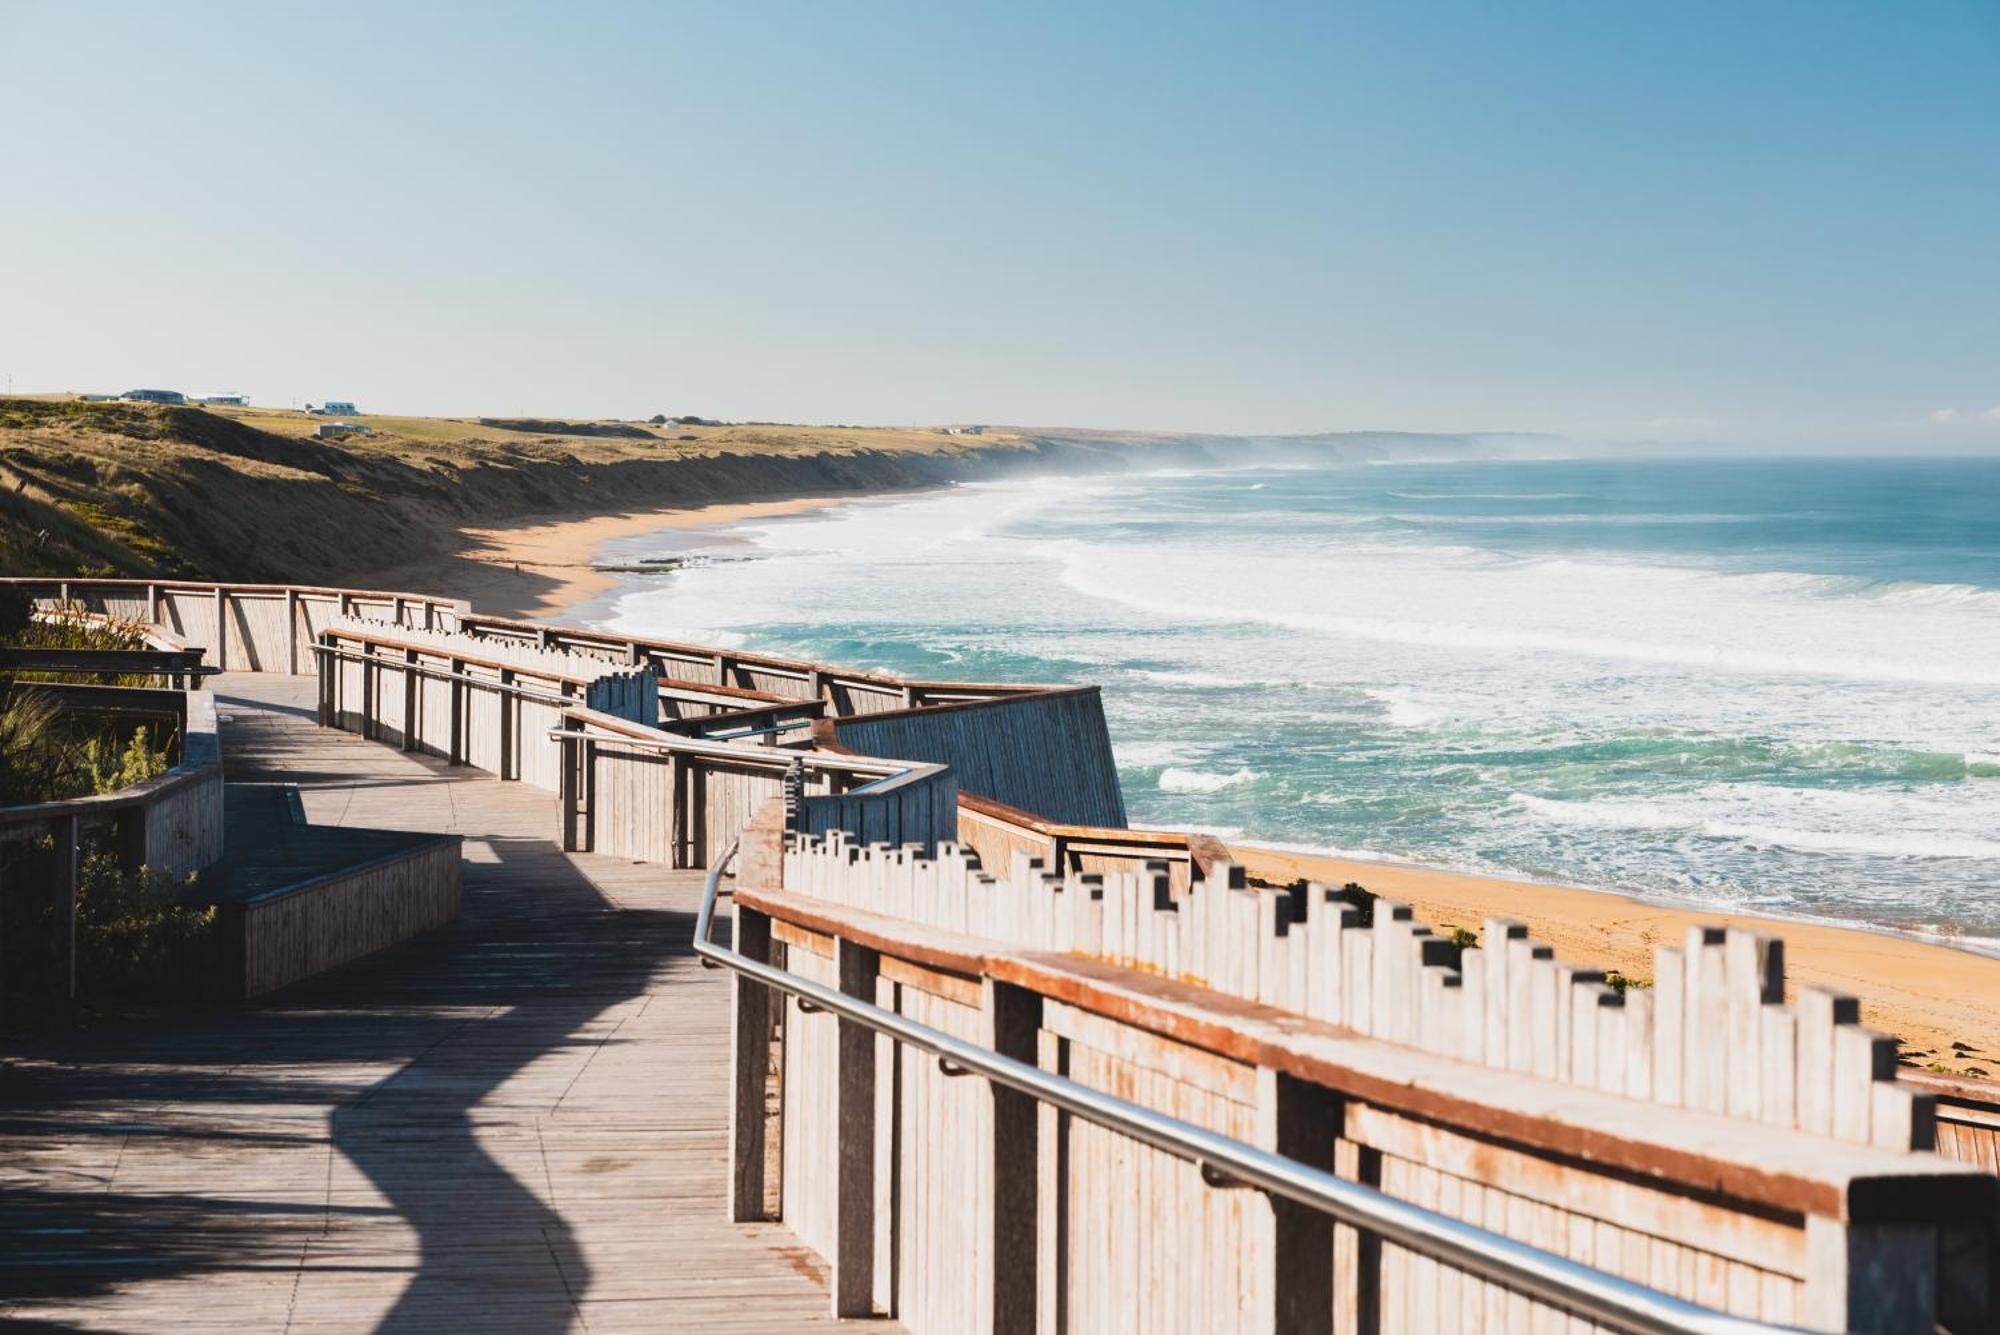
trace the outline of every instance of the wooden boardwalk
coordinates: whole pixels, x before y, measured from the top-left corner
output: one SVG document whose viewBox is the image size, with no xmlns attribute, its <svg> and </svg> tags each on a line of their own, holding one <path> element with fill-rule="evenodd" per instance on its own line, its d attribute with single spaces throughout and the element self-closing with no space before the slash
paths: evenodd
<svg viewBox="0 0 2000 1335">
<path fill-rule="evenodd" d="M 28 1326 L 142 1331 L 783 1330 L 832 1325 L 820 1262 L 781 1227 L 725 1222 L 727 984 L 689 952 L 701 875 L 558 851 L 552 797 L 313 726 L 310 680 L 236 674 L 216 679 L 230 780 L 296 783 L 311 822 L 460 833 L 465 837 L 465 907 L 460 923 L 250 1006 L 161 1013 L 57 1037 L 9 1041 L 0 1075 L 0 1318 Z"/>
</svg>

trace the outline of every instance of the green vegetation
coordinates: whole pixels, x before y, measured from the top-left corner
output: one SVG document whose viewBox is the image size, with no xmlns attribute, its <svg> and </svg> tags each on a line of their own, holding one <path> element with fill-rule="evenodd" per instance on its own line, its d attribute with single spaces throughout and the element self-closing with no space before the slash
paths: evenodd
<svg viewBox="0 0 2000 1335">
<path fill-rule="evenodd" d="M 36 683 L 81 680 L 58 673 L 26 673 L 0 680 L 0 804 L 36 803 L 111 792 L 162 774 L 173 764 L 174 738 L 163 739 L 147 725 L 117 727 L 66 715 L 52 692 L 34 689 Z M 0 590 L 0 644 L 15 647 L 82 649 L 131 649 L 146 646 L 139 627 L 67 609 L 45 618 L 34 618 L 27 600 L 9 590 Z M 150 684 L 150 678 L 131 677 L 118 684 Z"/>
<path fill-rule="evenodd" d="M 193 999 L 220 995 L 224 985 L 224 944 L 215 907 L 181 902 L 181 886 L 149 870 L 126 871 L 109 850 L 87 849 L 79 867 L 76 951 L 79 1007 L 67 1001 L 68 905 L 54 893 L 52 840 L 0 847 L 0 875 L 17 890 L 0 901 L 0 1029 L 53 1027 L 85 1020 L 107 1003 Z"/>
<path fill-rule="evenodd" d="M 103 999 L 202 995 L 213 987 L 218 913 L 213 906 L 184 904 L 177 899 L 182 887 L 146 869 L 126 873 L 108 852 L 91 852 L 83 862 L 78 905 L 78 971 L 92 995 Z"/>
<path fill-rule="evenodd" d="M 108 844 L 110 831 L 86 829 L 79 870 L 76 953 L 79 978 L 92 999 L 198 995 L 215 975 L 215 912 L 178 902 L 178 887 L 143 869 L 126 871 Z M 62 676 L 43 673 L 34 680 L 0 680 L 0 805 L 21 805 L 117 792 L 166 773 L 174 761 L 174 746 L 147 723 L 117 723 L 65 712 L 57 694 L 42 684 Z M 61 1022 L 75 1018 L 64 1001 L 68 958 L 68 902 L 57 890 L 64 882 L 53 837 L 42 835 L 0 844 L 0 937 L 0 973 L 7 1023 Z M 132 649 L 146 644 L 139 628 L 72 609 L 36 619 L 24 598 L 0 589 L 0 642 L 17 648 Z"/>
<path fill-rule="evenodd" d="M 1651 977 L 1637 978 L 1626 975 L 1613 969 L 1606 974 L 1606 984 L 1622 995 L 1629 989 L 1651 989 L 1654 985 L 1654 981 Z"/>
<path fill-rule="evenodd" d="M 459 528 L 519 517 L 940 484 L 1018 462 L 1046 463 L 1051 450 L 1089 451 L 1089 442 L 1057 446 L 998 431 L 977 439 L 918 429 L 567 421 L 537 418 L 473 420 L 368 415 L 371 434 L 327 441 L 314 435 L 325 419 L 289 410 L 150 405 L 0 397 L 0 574 L 198 577 L 325 583 L 359 579 L 456 549 Z"/>
</svg>

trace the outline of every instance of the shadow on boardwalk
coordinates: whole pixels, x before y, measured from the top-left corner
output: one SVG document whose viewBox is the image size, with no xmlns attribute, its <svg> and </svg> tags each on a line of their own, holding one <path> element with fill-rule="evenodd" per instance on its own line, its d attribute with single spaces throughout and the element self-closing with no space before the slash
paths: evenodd
<svg viewBox="0 0 2000 1335">
<path fill-rule="evenodd" d="M 644 996 L 666 956 L 687 951 L 693 922 L 684 911 L 616 908 L 545 839 L 487 839 L 495 861 L 468 867 L 465 913 L 458 924 L 295 989 L 255 1009 L 178 1011 L 16 1044 L 0 1073 L 0 1313 L 25 1322 L 144 1285 L 147 1295 L 189 1290 L 164 1309 L 120 1310 L 121 1326 L 163 1328 L 188 1311 L 283 1327 L 296 1315 L 300 1274 L 338 1275 L 377 1329 L 567 1330 L 594 1277 L 568 1226 L 556 1209 L 541 1125 L 606 1040 L 605 1014 Z"/>
</svg>

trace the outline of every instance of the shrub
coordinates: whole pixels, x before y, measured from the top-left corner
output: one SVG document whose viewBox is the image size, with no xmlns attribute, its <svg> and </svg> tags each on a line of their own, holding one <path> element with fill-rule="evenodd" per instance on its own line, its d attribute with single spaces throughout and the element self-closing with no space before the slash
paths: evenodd
<svg viewBox="0 0 2000 1335">
<path fill-rule="evenodd" d="M 107 794 L 162 775 L 171 767 L 172 762 L 167 747 L 154 748 L 149 741 L 149 728 L 140 724 L 121 749 L 110 735 L 101 735 L 87 739 L 83 748 L 84 763 L 89 771 L 95 794 Z"/>
<path fill-rule="evenodd" d="M 95 997 L 163 999 L 211 994 L 219 982 L 216 908 L 179 902 L 184 886 L 146 868 L 127 873 L 108 851 L 86 854 L 79 883 L 77 948 L 80 989 Z"/>
<path fill-rule="evenodd" d="M 16 689 L 0 695 L 0 803 L 11 804 L 56 800 L 90 792 L 80 768 L 72 734 L 54 698 L 46 692 Z"/>
</svg>

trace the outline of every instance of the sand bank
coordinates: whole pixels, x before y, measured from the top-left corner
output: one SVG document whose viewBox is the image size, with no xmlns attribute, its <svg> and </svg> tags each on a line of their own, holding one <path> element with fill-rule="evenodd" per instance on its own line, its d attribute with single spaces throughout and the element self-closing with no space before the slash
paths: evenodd
<svg viewBox="0 0 2000 1335">
<path fill-rule="evenodd" d="M 1618 894 L 1383 863 L 1345 860 L 1234 844 L 1231 849 L 1253 874 L 1280 883 L 1302 878 L 1338 885 L 1354 881 L 1379 894 L 1411 904 L 1416 918 L 1438 930 L 1457 925 L 1481 933 L 1487 916 L 1511 917 L 1527 923 L 1531 935 L 1552 944 L 1558 957 L 1589 967 L 1614 969 L 1633 979 L 1651 979 L 1654 945 L 1681 945 L 1687 926 L 1698 923 L 1737 925 L 1783 937 L 1789 986 L 1819 985 L 1861 997 L 1864 1022 L 1902 1039 L 1905 1056 L 1924 1066 L 1936 1061 L 1959 1074 L 1971 1068 L 2000 1076 L 2000 960 L 1903 936 L 1818 923 L 1657 905 Z M 1976 1051 L 1953 1050 L 1954 1041 Z"/>
<path fill-rule="evenodd" d="M 453 555 L 386 570 L 363 582 L 466 599 L 479 611 L 490 615 L 537 619 L 558 619 L 615 588 L 617 575 L 592 568 L 601 548 L 611 541 L 657 531 L 720 529 L 744 520 L 797 513 L 859 498 L 847 495 L 653 509 L 577 517 L 538 517 L 460 530 L 462 545 Z"/>
</svg>

